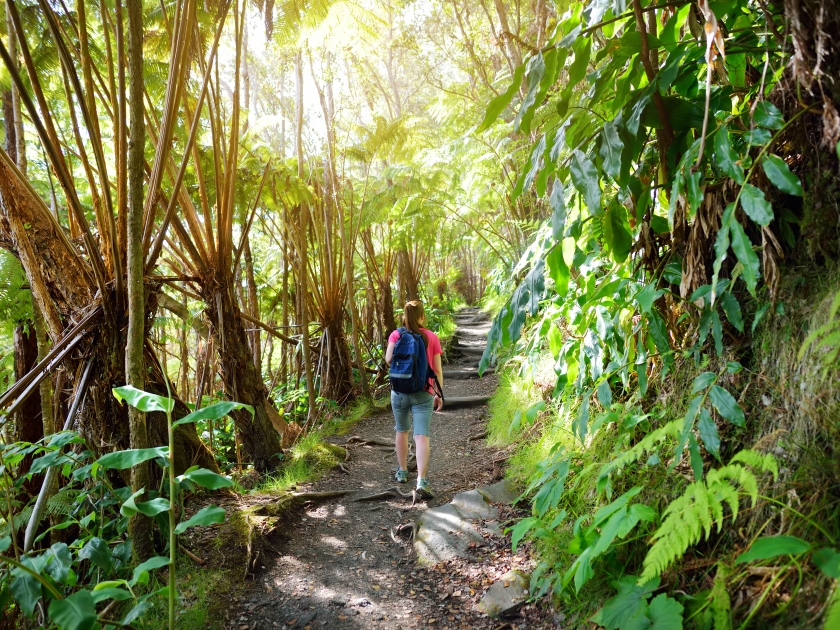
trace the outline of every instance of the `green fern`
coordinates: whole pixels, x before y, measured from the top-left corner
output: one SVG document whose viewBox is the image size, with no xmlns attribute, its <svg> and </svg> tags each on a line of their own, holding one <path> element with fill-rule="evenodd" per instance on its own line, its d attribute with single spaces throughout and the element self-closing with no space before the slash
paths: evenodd
<svg viewBox="0 0 840 630">
<path fill-rule="evenodd" d="M 603 466 L 599 474 L 596 484 L 597 491 L 601 492 L 606 486 L 612 473 L 618 471 L 635 462 L 648 453 L 655 450 L 659 444 L 669 437 L 676 437 L 681 433 L 684 419 L 680 418 L 670 422 L 648 434 L 634 446 Z"/>
<path fill-rule="evenodd" d="M 45 512 L 48 517 L 59 516 L 65 516 L 71 514 L 77 500 L 81 493 L 79 489 L 71 489 L 67 488 L 60 491 L 55 495 L 48 499 Z"/>
<path fill-rule="evenodd" d="M 717 532 L 721 530 L 724 520 L 724 505 L 728 505 L 734 523 L 738 513 L 740 497 L 745 496 L 749 497 L 753 506 L 758 496 L 758 480 L 753 472 L 737 462 L 741 462 L 760 471 L 772 473 L 774 479 L 778 476 L 777 464 L 772 456 L 749 451 L 741 451 L 733 457 L 729 465 L 708 472 L 705 480 L 692 483 L 687 487 L 683 495 L 671 502 L 663 513 L 663 522 L 653 536 L 654 543 L 644 560 L 644 569 L 640 579 L 640 584 L 659 576 L 673 561 L 684 554 L 689 547 L 710 536 L 713 524 L 717 526 Z"/>
</svg>

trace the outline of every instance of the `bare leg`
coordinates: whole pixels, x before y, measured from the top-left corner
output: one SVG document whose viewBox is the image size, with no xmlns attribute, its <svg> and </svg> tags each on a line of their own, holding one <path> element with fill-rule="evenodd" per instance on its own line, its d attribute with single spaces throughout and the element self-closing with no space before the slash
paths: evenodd
<svg viewBox="0 0 840 630">
<path fill-rule="evenodd" d="M 408 439 L 408 432 L 396 432 L 395 441 L 395 445 L 397 456 L 399 469 L 403 470 L 407 469 Z"/>
<path fill-rule="evenodd" d="M 430 446 L 429 437 L 425 435 L 415 435 L 414 439 L 416 447 L 416 457 L 418 468 L 418 478 L 426 478 L 430 453 Z"/>
</svg>

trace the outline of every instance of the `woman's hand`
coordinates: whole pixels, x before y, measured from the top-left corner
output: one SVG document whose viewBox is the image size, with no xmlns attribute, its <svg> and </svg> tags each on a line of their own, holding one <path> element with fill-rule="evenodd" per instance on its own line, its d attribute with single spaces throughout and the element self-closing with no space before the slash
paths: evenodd
<svg viewBox="0 0 840 630">
<path fill-rule="evenodd" d="M 442 410 L 443 406 L 443 400 L 437 395 L 435 395 L 434 398 L 433 405 L 433 410 L 438 411 Z"/>
</svg>

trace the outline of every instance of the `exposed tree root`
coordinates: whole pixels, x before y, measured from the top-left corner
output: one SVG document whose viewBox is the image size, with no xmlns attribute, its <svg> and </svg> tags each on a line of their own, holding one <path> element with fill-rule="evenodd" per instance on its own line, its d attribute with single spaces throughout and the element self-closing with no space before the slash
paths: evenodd
<svg viewBox="0 0 840 630">
<path fill-rule="evenodd" d="M 411 498 L 416 500 L 416 493 L 412 491 L 411 493 L 405 493 L 395 486 L 379 493 L 354 499 L 355 502 L 379 500 L 395 497 L 397 496 L 405 498 Z"/>
<path fill-rule="evenodd" d="M 398 540 L 396 536 L 401 535 L 405 532 L 410 532 L 409 540 L 413 540 L 416 534 L 417 527 L 415 521 L 410 521 L 410 522 L 398 525 L 390 529 L 389 533 L 392 541 L 398 544 L 402 544 L 400 540 Z"/>
<path fill-rule="evenodd" d="M 187 549 L 182 545 L 179 544 L 179 548 L 181 552 L 188 556 L 192 561 L 199 565 L 205 565 L 206 561 L 200 558 Z"/>
<path fill-rule="evenodd" d="M 355 444 L 362 446 L 380 446 L 393 448 L 393 442 L 388 442 L 376 439 L 366 440 L 358 436 L 352 436 L 346 440 L 346 445 Z"/>
</svg>

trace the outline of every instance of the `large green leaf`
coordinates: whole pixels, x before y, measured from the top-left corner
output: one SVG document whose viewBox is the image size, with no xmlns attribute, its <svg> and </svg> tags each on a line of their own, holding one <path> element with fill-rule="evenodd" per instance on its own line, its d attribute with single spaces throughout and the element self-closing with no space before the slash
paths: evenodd
<svg viewBox="0 0 840 630">
<path fill-rule="evenodd" d="M 90 592 L 86 590 L 81 590 L 65 598 L 52 601 L 49 606 L 49 616 L 60 630 L 89 630 L 97 624 L 97 616 L 95 604 Z"/>
<path fill-rule="evenodd" d="M 725 291 L 720 295 L 721 304 L 725 314 L 730 322 L 738 331 L 743 332 L 744 328 L 744 324 L 740 305 L 736 297 L 730 291 Z"/>
<path fill-rule="evenodd" d="M 726 207 L 722 216 L 720 228 L 717 235 L 714 247 L 715 251 L 715 260 L 713 264 L 713 273 L 711 287 L 712 292 L 716 292 L 720 271 L 730 246 L 730 226 L 734 220 L 735 203 L 730 203 Z"/>
<path fill-rule="evenodd" d="M 552 209 L 551 223 L 553 239 L 558 242 L 563 240 L 567 213 L 565 202 L 565 194 L 563 185 L 561 179 L 556 177 L 549 200 L 549 204 Z"/>
<path fill-rule="evenodd" d="M 134 569 L 132 578 L 129 582 L 129 586 L 133 586 L 138 583 L 145 584 L 148 582 L 148 572 L 169 565 L 170 559 L 167 557 L 159 556 L 155 556 L 138 565 Z"/>
<path fill-rule="evenodd" d="M 488 106 L 484 119 L 478 127 L 477 132 L 485 131 L 498 117 L 509 104 L 514 96 L 518 91 L 522 81 L 525 71 L 525 63 L 515 69 L 511 84 L 506 91 L 493 99 Z"/>
<path fill-rule="evenodd" d="M 782 535 L 778 536 L 762 537 L 753 542 L 748 551 L 738 556 L 736 560 L 736 564 L 751 562 L 758 560 L 768 560 L 783 555 L 798 555 L 808 551 L 812 548 L 808 543 L 798 537 Z"/>
<path fill-rule="evenodd" d="M 623 206 L 614 200 L 609 207 L 604 221 L 603 228 L 604 238 L 606 243 L 610 250 L 615 261 L 621 263 L 625 261 L 629 255 L 632 247 L 632 237 L 625 223 L 625 214 Z"/>
<path fill-rule="evenodd" d="M 812 562 L 826 575 L 836 580 L 840 578 L 840 554 L 835 549 L 826 547 L 815 552 L 812 557 Z"/>
<path fill-rule="evenodd" d="M 643 313 L 650 313 L 653 303 L 657 300 L 664 294 L 664 290 L 657 290 L 655 283 L 651 282 L 643 287 L 636 295 L 635 299 L 638 303 L 640 308 Z"/>
<path fill-rule="evenodd" d="M 71 569 L 72 565 L 72 556 L 68 546 L 64 543 L 56 543 L 51 546 L 49 550 L 45 555 L 47 559 L 46 570 L 53 579 L 58 583 L 71 585 L 75 584 L 76 578 Z"/>
<path fill-rule="evenodd" d="M 111 586 L 100 588 L 101 584 L 100 582 L 91 594 L 94 602 L 97 603 L 110 599 L 118 601 L 124 601 L 133 598 L 132 594 L 128 590 Z"/>
<path fill-rule="evenodd" d="M 637 617 L 622 630 L 682 630 L 683 624 L 683 607 L 679 602 L 662 592 L 651 601 L 643 618 Z"/>
<path fill-rule="evenodd" d="M 602 159 L 604 171 L 613 178 L 618 178 L 619 173 L 621 166 L 621 157 L 624 145 L 619 135 L 616 120 L 605 122 L 602 129 L 600 139 L 600 155 Z"/>
<path fill-rule="evenodd" d="M 153 412 L 158 411 L 166 413 L 171 412 L 174 407 L 174 400 L 169 398 L 149 393 L 138 389 L 130 385 L 112 389 L 114 395 L 120 402 L 124 402 L 144 412 Z"/>
<path fill-rule="evenodd" d="M 169 459 L 169 451 L 168 447 L 155 447 L 143 449 L 132 449 L 114 452 L 101 456 L 96 463 L 103 468 L 122 469 L 130 468 L 140 463 L 157 458 Z"/>
<path fill-rule="evenodd" d="M 170 506 L 169 500 L 162 498 L 158 498 L 145 502 L 136 503 L 136 498 L 144 492 L 145 487 L 130 496 L 121 506 L 120 511 L 123 516 L 130 517 L 138 513 L 151 517 L 168 510 Z"/>
<path fill-rule="evenodd" d="M 179 523 L 175 529 L 175 534 L 181 534 L 190 527 L 197 526 L 205 526 L 220 523 L 224 521 L 225 513 L 225 509 L 214 506 L 206 506 L 186 521 Z"/>
<path fill-rule="evenodd" d="M 36 604 L 42 595 L 42 585 L 40 581 L 30 573 L 20 568 L 16 567 L 11 572 L 12 577 L 10 582 L 9 587 L 16 601 L 25 615 L 31 617 Z M 35 559 L 28 557 L 21 557 L 21 563 L 37 573 L 38 573 L 40 568 Z"/>
<path fill-rule="evenodd" d="M 528 294 L 527 308 L 530 315 L 535 316 L 539 308 L 539 303 L 543 298 L 545 293 L 544 260 L 540 258 L 525 278 L 524 285 L 527 290 Z"/>
<path fill-rule="evenodd" d="M 758 279 L 760 275 L 760 263 L 757 255 L 753 249 L 752 243 L 739 222 L 733 217 L 730 223 L 730 235 L 732 248 L 736 256 L 743 266 L 743 271 L 742 275 L 749 291 L 754 297 Z"/>
<path fill-rule="evenodd" d="M 745 423 L 745 418 L 744 413 L 733 396 L 729 392 L 718 385 L 713 385 L 709 391 L 709 398 L 712 404 L 719 413 L 727 420 L 738 426 L 743 427 Z"/>
<path fill-rule="evenodd" d="M 567 88 L 572 87 L 582 80 L 586 74 L 591 52 L 591 38 L 587 37 L 581 37 L 576 39 L 572 46 L 574 57 L 573 61 L 570 65 L 568 71 Z"/>
<path fill-rule="evenodd" d="M 227 478 L 209 470 L 201 468 L 186 472 L 177 479 L 187 479 L 203 487 L 213 490 L 232 486 L 233 482 Z"/>
<path fill-rule="evenodd" d="M 697 425 L 700 437 L 707 451 L 720 461 L 720 438 L 718 432 L 717 427 L 708 410 L 705 407 L 701 409 Z"/>
<path fill-rule="evenodd" d="M 783 192 L 796 196 L 804 196 L 802 185 L 798 176 L 791 172 L 787 163 L 781 158 L 772 154 L 766 154 L 762 162 L 762 167 L 769 180 L 778 188 Z"/>
<path fill-rule="evenodd" d="M 530 121 L 533 116 L 533 111 L 535 107 L 537 94 L 546 69 L 545 62 L 542 53 L 539 52 L 527 62 L 527 77 L 528 89 L 525 97 L 515 119 L 514 124 L 515 130 L 527 133 L 530 129 Z"/>
<path fill-rule="evenodd" d="M 647 107 L 650 102 L 650 95 L 646 90 L 631 107 L 625 125 L 626 129 L 634 136 L 637 135 L 642 116 Z"/>
<path fill-rule="evenodd" d="M 104 540 L 98 537 L 94 537 L 87 542 L 78 553 L 79 559 L 87 559 L 107 573 L 111 571 L 113 567 L 112 556 L 108 543 Z"/>
<path fill-rule="evenodd" d="M 706 371 L 700 374 L 695 378 L 692 385 L 691 394 L 695 394 L 704 390 L 714 383 L 717 377 L 715 373 Z"/>
<path fill-rule="evenodd" d="M 598 216 L 602 215 L 601 202 L 601 190 L 596 165 L 577 148 L 572 155 L 570 167 L 570 173 L 574 184 L 578 191 L 583 195 L 584 201 L 591 215 Z"/>
<path fill-rule="evenodd" d="M 540 519 L 533 517 L 528 517 L 518 522 L 511 530 L 511 541 L 512 549 L 515 553 L 518 544 L 530 530 L 535 528 L 541 523 Z"/>
<path fill-rule="evenodd" d="M 242 403 L 223 401 L 205 407 L 193 412 L 173 423 L 173 426 L 196 422 L 200 420 L 205 420 L 214 421 L 224 417 L 234 410 L 241 409 L 247 409 L 253 418 L 254 410 L 252 406 Z"/>
<path fill-rule="evenodd" d="M 755 222 L 763 226 L 769 225 L 773 218 L 773 212 L 771 206 L 760 189 L 750 184 L 745 184 L 741 194 L 741 201 L 745 212 Z"/>
<path fill-rule="evenodd" d="M 666 326 L 660 315 L 654 310 L 646 314 L 648 324 L 648 332 L 652 338 L 657 349 L 661 353 L 667 353 L 670 349 L 670 343 L 668 338 Z"/>
<path fill-rule="evenodd" d="M 628 620 L 644 614 L 648 607 L 647 600 L 654 591 L 658 589 L 660 580 L 656 578 L 641 586 L 637 584 L 638 576 L 628 575 L 613 583 L 618 593 L 606 602 L 604 606 L 592 617 L 591 621 L 605 627 L 608 630 L 618 630 Z"/>
<path fill-rule="evenodd" d="M 780 129 L 784 124 L 784 118 L 780 110 L 774 105 L 765 100 L 761 100 L 756 104 L 753 118 L 757 125 L 771 129 Z"/>
<path fill-rule="evenodd" d="M 567 294 L 570 275 L 570 271 L 564 259 L 562 249 L 558 246 L 553 248 L 546 258 L 546 262 L 550 276 L 553 280 L 555 284 L 555 291 L 558 296 L 563 297 Z"/>
<path fill-rule="evenodd" d="M 728 128 L 723 126 L 716 131 L 714 139 L 714 152 L 713 154 L 715 165 L 731 178 L 739 184 L 744 184 L 744 170 L 742 166 L 739 162 L 739 156 L 732 150 L 730 142 Z"/>
<path fill-rule="evenodd" d="M 702 128 L 704 119 L 704 110 L 693 102 L 678 97 L 668 96 L 662 97 L 668 119 L 673 130 L 682 131 L 694 128 Z M 651 101 L 646 106 L 641 117 L 641 121 L 645 126 L 660 129 L 664 127 L 655 102 Z"/>
<path fill-rule="evenodd" d="M 131 624 L 134 621 L 142 616 L 145 612 L 153 607 L 154 603 L 148 600 L 141 601 L 131 609 L 123 619 L 121 623 L 125 625 Z"/>
</svg>

